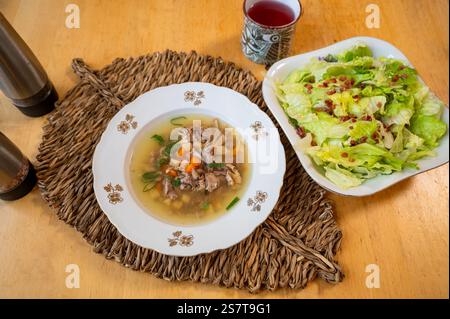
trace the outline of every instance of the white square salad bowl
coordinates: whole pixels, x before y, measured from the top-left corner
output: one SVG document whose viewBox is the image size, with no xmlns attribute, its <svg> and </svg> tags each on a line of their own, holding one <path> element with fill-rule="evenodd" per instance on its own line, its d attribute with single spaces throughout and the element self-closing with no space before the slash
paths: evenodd
<svg viewBox="0 0 450 319">
<path fill-rule="evenodd" d="M 308 174 L 321 186 L 337 194 L 353 196 L 364 196 L 371 195 L 389 187 L 407 178 L 434 168 L 441 166 L 449 161 L 449 136 L 448 129 L 445 135 L 439 142 L 439 146 L 435 149 L 436 157 L 427 157 L 417 161 L 420 169 L 408 169 L 388 175 L 380 175 L 366 181 L 359 186 L 348 189 L 343 189 L 339 187 L 326 178 L 320 168 L 314 164 L 310 157 L 303 152 L 300 148 L 299 143 L 301 139 L 297 134 L 293 126 L 289 123 L 288 118 L 278 100 L 276 94 L 276 84 L 282 82 L 291 72 L 304 66 L 314 57 L 322 57 L 331 54 L 338 54 L 360 43 L 366 44 L 371 50 L 375 57 L 383 57 L 399 59 L 410 65 L 412 65 L 401 51 L 391 44 L 382 40 L 370 37 L 354 37 L 317 50 L 283 59 L 273 65 L 268 71 L 263 82 L 263 96 L 266 103 L 274 116 L 287 136 L 295 151 L 302 165 Z M 442 114 L 442 120 L 449 126 L 449 112 L 447 106 Z"/>
</svg>

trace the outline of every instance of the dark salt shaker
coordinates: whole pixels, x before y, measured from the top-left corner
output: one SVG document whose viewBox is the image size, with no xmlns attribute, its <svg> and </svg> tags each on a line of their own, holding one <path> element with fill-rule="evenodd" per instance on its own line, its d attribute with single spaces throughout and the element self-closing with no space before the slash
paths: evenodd
<svg viewBox="0 0 450 319">
<path fill-rule="evenodd" d="M 58 99 L 57 94 L 45 71 L 32 51 L 0 12 L 0 88 L 3 92 L 21 112 L 28 116 L 35 117 L 41 116 L 48 113 L 54 109 L 54 104 Z"/>
<path fill-rule="evenodd" d="M 5 200 L 16 200 L 28 194 L 33 188 L 37 180 L 34 168 L 27 158 L 22 153 L 15 144 L 10 141 L 4 134 L 0 132 L 0 199 Z"/>
</svg>

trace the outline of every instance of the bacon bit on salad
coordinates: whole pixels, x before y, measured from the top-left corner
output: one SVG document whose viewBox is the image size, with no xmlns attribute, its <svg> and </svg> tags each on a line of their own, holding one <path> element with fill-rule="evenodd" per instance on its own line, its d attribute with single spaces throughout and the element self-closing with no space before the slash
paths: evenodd
<svg viewBox="0 0 450 319">
<path fill-rule="evenodd" d="M 306 135 L 305 129 L 304 128 L 300 126 L 300 127 L 297 128 L 296 131 L 298 135 L 302 138 L 304 138 Z"/>
<path fill-rule="evenodd" d="M 360 96 L 358 95 L 354 95 L 353 98 L 355 101 L 359 101 L 360 100 Z"/>
<path fill-rule="evenodd" d="M 345 122 L 349 120 L 350 120 L 350 116 L 346 115 L 347 116 L 342 116 L 339 118 L 341 122 Z"/>
<path fill-rule="evenodd" d="M 398 81 L 400 77 L 398 75 L 394 75 L 392 78 L 392 82 L 397 82 Z"/>
<path fill-rule="evenodd" d="M 389 125 L 387 125 L 383 123 L 383 126 L 385 130 L 389 132 L 391 128 L 391 126 Z"/>
<path fill-rule="evenodd" d="M 310 144 L 312 146 L 317 146 L 317 144 L 313 139 Z"/>
<path fill-rule="evenodd" d="M 347 79 L 347 77 L 345 76 L 340 76 L 339 79 L 341 81 L 346 81 Z"/>
<path fill-rule="evenodd" d="M 364 115 L 366 116 L 362 117 L 362 120 L 369 121 L 373 120 L 371 119 L 373 118 L 369 115 Z"/>
<path fill-rule="evenodd" d="M 349 129 L 354 129 L 354 127 L 353 126 L 349 126 Z"/>
<path fill-rule="evenodd" d="M 382 103 L 381 102 L 377 102 L 376 105 L 379 109 L 380 108 L 382 107 Z"/>
<path fill-rule="evenodd" d="M 328 96 L 329 95 L 332 95 L 336 93 L 336 91 L 337 90 L 333 89 L 331 90 L 330 90 L 326 92 Z"/>
<path fill-rule="evenodd" d="M 351 146 L 356 146 L 358 144 L 355 140 L 351 140 L 350 143 Z"/>
<path fill-rule="evenodd" d="M 367 141 L 368 137 L 366 136 L 364 136 L 359 139 L 359 143 L 365 143 Z"/>
<path fill-rule="evenodd" d="M 328 80 L 332 83 L 337 83 L 337 82 L 336 78 L 332 78 Z"/>
<path fill-rule="evenodd" d="M 329 115 L 333 115 L 333 108 L 325 106 L 321 107 L 320 107 L 316 109 L 319 112 L 321 112 L 328 113 Z"/>
<path fill-rule="evenodd" d="M 373 134 L 372 132 L 372 136 L 371 134 L 372 139 L 376 140 L 378 136 L 377 133 L 378 132 L 374 132 Z"/>
<path fill-rule="evenodd" d="M 341 155 L 342 157 L 346 158 L 350 155 L 346 152 L 342 152 Z"/>
<path fill-rule="evenodd" d="M 398 68 L 398 70 L 402 70 L 406 68 L 406 66 L 402 65 Z"/>
<path fill-rule="evenodd" d="M 323 112 L 328 113 L 332 110 L 331 109 L 325 106 L 319 106 L 321 107 L 317 107 L 316 110 L 318 112 Z"/>
<path fill-rule="evenodd" d="M 310 84 L 308 83 L 303 86 L 309 90 L 312 90 L 313 88 L 314 87 Z"/>
<path fill-rule="evenodd" d="M 357 119 L 356 118 L 352 118 L 351 121 L 353 123 L 357 122 Z"/>
<path fill-rule="evenodd" d="M 408 74 L 402 74 L 399 76 L 403 79 L 404 79 L 408 78 Z"/>
</svg>

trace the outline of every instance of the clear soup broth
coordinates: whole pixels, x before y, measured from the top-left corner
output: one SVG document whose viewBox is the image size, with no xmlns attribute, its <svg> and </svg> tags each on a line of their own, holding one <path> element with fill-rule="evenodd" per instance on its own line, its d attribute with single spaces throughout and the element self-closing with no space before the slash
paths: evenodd
<svg viewBox="0 0 450 319">
<path fill-rule="evenodd" d="M 161 119 L 138 136 L 133 146 L 129 169 L 130 183 L 135 197 L 142 207 L 153 216 L 168 223 L 179 225 L 197 225 L 211 221 L 227 213 L 242 198 L 250 179 L 251 169 L 247 156 L 247 147 L 234 128 L 231 135 L 232 147 L 225 140 L 222 135 L 223 144 L 214 136 L 208 137 L 205 130 L 210 128 L 221 133 L 232 127 L 221 121 L 209 116 L 196 114 L 194 115 L 183 115 Z M 225 161 L 225 156 L 219 161 L 214 156 L 220 147 L 222 154 L 231 154 L 231 161 Z M 201 120 L 201 134 L 193 129 L 193 120 Z M 193 146 L 193 140 L 199 141 L 201 146 L 202 152 Z M 208 148 L 208 144 L 218 145 L 215 149 Z M 174 129 L 178 129 L 178 133 L 173 133 Z M 237 154 L 244 155 L 239 158 Z M 171 131 L 174 135 L 171 139 Z"/>
</svg>

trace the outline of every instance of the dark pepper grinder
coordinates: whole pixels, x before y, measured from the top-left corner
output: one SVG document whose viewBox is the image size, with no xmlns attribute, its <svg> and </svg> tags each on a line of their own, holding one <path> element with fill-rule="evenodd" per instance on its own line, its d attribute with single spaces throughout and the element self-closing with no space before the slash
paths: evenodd
<svg viewBox="0 0 450 319">
<path fill-rule="evenodd" d="M 3 92 L 21 112 L 28 116 L 37 117 L 48 113 L 54 109 L 54 104 L 58 98 L 57 94 L 45 71 L 32 51 L 0 12 L 0 88 Z"/>
<path fill-rule="evenodd" d="M 37 180 L 35 171 L 32 165 L 27 158 L 22 153 L 13 142 L 10 141 L 4 134 L 0 132 L 0 199 L 5 200 L 16 200 L 28 194 L 33 188 Z"/>
</svg>

